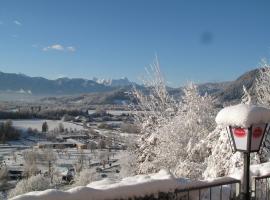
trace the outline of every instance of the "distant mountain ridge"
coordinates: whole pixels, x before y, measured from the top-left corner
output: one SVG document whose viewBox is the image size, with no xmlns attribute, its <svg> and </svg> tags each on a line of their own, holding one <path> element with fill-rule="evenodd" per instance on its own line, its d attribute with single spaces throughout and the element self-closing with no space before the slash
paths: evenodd
<svg viewBox="0 0 270 200">
<path fill-rule="evenodd" d="M 128 98 L 127 95 L 134 83 L 130 82 L 127 78 L 115 79 L 108 79 L 108 80 L 93 78 L 93 80 L 89 80 L 77 78 L 61 78 L 54 80 L 50 80 L 40 77 L 30 77 L 23 74 L 13 74 L 0 72 L 0 91 L 2 95 L 7 96 L 13 93 L 27 95 L 31 97 L 38 95 L 43 97 L 72 95 L 71 102 L 74 98 L 85 99 L 86 102 L 113 104 L 119 102 L 126 102 Z M 243 94 L 243 85 L 245 85 L 248 90 L 252 91 L 252 89 L 255 84 L 256 77 L 258 76 L 259 69 L 255 69 L 245 73 L 235 80 L 226 82 L 208 83 L 198 84 L 198 90 L 202 95 L 206 93 L 211 94 L 219 103 L 230 102 L 239 102 Z M 169 93 L 175 96 L 179 96 L 183 95 L 183 87 L 177 88 L 168 88 Z M 135 86 L 146 92 L 147 92 L 147 88 L 139 85 Z M 96 99 L 90 101 L 88 96 L 84 94 L 89 94 L 91 98 Z M 64 99 L 68 101 L 68 97 Z"/>
<path fill-rule="evenodd" d="M 128 86 L 132 84 L 127 78 L 123 79 L 116 80 L 112 80 L 108 83 L 103 83 L 92 80 L 88 80 L 79 78 L 61 78 L 54 80 L 50 80 L 45 78 L 39 77 L 32 77 L 22 74 L 8 73 L 0 72 L 0 91 L 9 92 L 25 93 L 29 94 L 40 95 L 66 95 L 87 93 L 98 92 L 102 92 L 111 91 L 115 89 L 115 87 L 123 87 Z"/>
<path fill-rule="evenodd" d="M 256 79 L 258 77 L 260 69 L 256 69 L 249 71 L 238 77 L 236 80 L 232 81 L 225 87 L 221 90 L 217 91 L 214 95 L 220 102 L 229 102 L 240 101 L 242 96 L 243 96 L 243 85 L 245 86 L 250 93 L 251 95 L 255 95 L 253 90 L 255 85 Z"/>
<path fill-rule="evenodd" d="M 212 95 L 216 101 L 220 104 L 227 103 L 240 103 L 241 99 L 243 95 L 243 84 L 247 89 L 251 95 L 254 95 L 254 89 L 256 78 L 258 77 L 260 69 L 253 69 L 239 76 L 236 80 L 224 82 L 198 84 L 198 89 L 201 95 L 208 94 Z M 173 89 L 169 90 L 171 94 L 178 95 L 182 95 L 183 93 L 183 87 L 181 87 L 177 89 Z"/>
</svg>

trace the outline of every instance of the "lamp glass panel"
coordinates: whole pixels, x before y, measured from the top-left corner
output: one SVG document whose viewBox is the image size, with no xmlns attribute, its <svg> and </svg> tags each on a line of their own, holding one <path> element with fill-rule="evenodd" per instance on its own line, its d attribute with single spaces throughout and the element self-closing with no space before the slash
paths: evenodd
<svg viewBox="0 0 270 200">
<path fill-rule="evenodd" d="M 236 148 L 236 150 L 247 150 L 247 145 L 248 133 L 248 129 L 244 128 L 237 127 L 234 127 L 230 130 L 232 130 L 232 137 L 233 137 Z"/>
<path fill-rule="evenodd" d="M 258 125 L 254 125 L 252 126 L 252 130 L 251 147 L 251 151 L 259 151 L 262 139 L 263 139 L 265 129 L 266 125 L 267 124 L 256 124 Z"/>
</svg>

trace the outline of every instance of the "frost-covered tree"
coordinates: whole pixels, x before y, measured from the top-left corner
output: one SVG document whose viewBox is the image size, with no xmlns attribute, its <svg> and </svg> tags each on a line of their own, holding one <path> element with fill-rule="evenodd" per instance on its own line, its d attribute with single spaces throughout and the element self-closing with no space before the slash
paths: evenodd
<svg viewBox="0 0 270 200">
<path fill-rule="evenodd" d="M 39 153 L 36 151 L 32 150 L 28 150 L 28 151 L 23 152 L 24 164 L 24 174 L 26 177 L 30 177 L 31 176 L 36 175 L 39 170 L 37 166 L 37 162 L 39 157 Z"/>
<path fill-rule="evenodd" d="M 168 122 L 173 116 L 177 111 L 179 107 L 178 104 L 173 97 L 169 94 L 167 90 L 165 81 L 161 73 L 158 60 L 157 57 L 151 66 L 146 71 L 147 76 L 142 79 L 144 85 L 147 91 L 143 92 L 135 87 L 132 92 L 132 97 L 136 100 L 137 105 L 129 105 L 135 113 L 136 123 L 140 126 L 141 132 L 146 133 L 150 133 L 154 132 Z"/>
<path fill-rule="evenodd" d="M 136 112 L 136 121 L 140 126 L 142 135 L 138 143 L 138 147 L 136 151 L 138 164 L 137 173 L 144 173 L 155 172 L 162 168 L 170 169 L 175 175 L 193 178 L 204 178 L 224 176 L 234 172 L 235 169 L 241 167 L 242 159 L 241 154 L 232 152 L 228 135 L 226 131 L 220 127 L 216 127 L 214 120 L 217 110 L 214 106 L 213 99 L 208 95 L 200 95 L 195 84 L 189 84 L 184 88 L 182 98 L 177 99 L 170 95 L 166 87 L 165 82 L 161 75 L 157 60 L 148 72 L 148 78 L 145 82 L 148 90 L 143 92 L 135 89 L 133 93 L 138 104 Z M 257 74 L 256 83 L 247 90 L 244 86 L 243 93 L 242 103 L 258 103 L 266 106 L 270 106 L 270 67 L 265 61 Z M 263 154 L 257 160 L 255 155 L 251 160 L 254 164 L 259 160 L 264 162 L 268 159 L 266 155 L 270 155 L 264 147 Z M 266 145 L 270 145 L 270 140 L 266 140 Z"/>
<path fill-rule="evenodd" d="M 141 133 L 141 137 L 139 143 L 139 149 L 137 149 L 138 162 L 143 163 L 151 158 L 154 153 L 153 148 L 157 139 L 155 135 L 161 127 L 165 126 L 173 117 L 176 114 L 179 107 L 178 104 L 172 96 L 168 92 L 166 88 L 166 84 L 160 70 L 158 59 L 156 58 L 152 65 L 150 65 L 150 69 L 146 69 L 146 77 L 143 78 L 143 83 L 147 91 L 142 91 L 134 87 L 132 92 L 132 96 L 135 100 L 136 104 L 134 105 L 129 105 L 134 112 L 135 116 L 135 123 L 140 129 Z M 152 170 L 149 164 L 143 171 L 139 169 L 139 173 L 145 173 L 155 171 L 154 168 Z"/>
<path fill-rule="evenodd" d="M 54 165 L 57 159 L 57 157 L 53 150 L 54 149 L 48 148 L 46 149 L 44 149 L 40 155 L 40 160 L 42 157 L 43 165 L 45 165 L 48 171 L 48 176 L 50 177 L 51 181 L 51 183 L 53 183 L 54 175 Z"/>
<path fill-rule="evenodd" d="M 252 97 L 251 96 L 244 85 L 243 86 L 243 95 L 241 99 L 241 103 L 248 104 L 252 104 L 253 102 L 252 101 Z"/>
<path fill-rule="evenodd" d="M 134 176 L 135 174 L 135 163 L 136 159 L 134 155 L 130 152 L 127 152 L 123 151 L 122 153 L 121 151 L 121 156 L 119 160 L 120 168 L 120 172 L 119 174 L 120 178 L 126 178 L 124 177 Z"/>
<path fill-rule="evenodd" d="M 202 165 L 206 156 L 204 151 L 196 151 L 196 144 L 204 139 L 214 128 L 214 114 L 212 98 L 207 95 L 203 96 L 199 95 L 196 85 L 190 83 L 184 90 L 184 95 L 180 104 L 180 108 L 174 117 L 165 125 L 155 133 L 156 141 L 153 149 L 155 153 L 153 151 L 149 161 L 153 160 L 152 164 L 159 167 L 156 169 L 165 168 L 169 168 L 175 175 L 193 178 L 200 177 L 204 168 Z"/>
<path fill-rule="evenodd" d="M 174 173 L 178 176 L 184 176 L 192 178 L 197 178 L 201 177 L 203 171 L 205 166 L 205 159 L 208 155 L 209 151 L 207 148 L 203 148 L 205 144 L 202 141 L 209 142 L 204 140 L 209 134 L 210 132 L 214 130 L 215 124 L 214 120 L 215 114 L 214 106 L 212 97 L 206 94 L 204 95 L 200 95 L 195 84 L 190 83 L 184 90 L 184 94 L 182 102 L 180 111 L 177 115 L 173 121 L 172 129 L 175 130 L 170 132 L 175 132 L 178 139 L 176 142 L 172 142 L 171 151 L 175 148 L 177 151 L 181 159 L 178 159 Z M 179 150 L 179 143 L 183 149 L 184 150 Z M 201 142 L 202 146 L 199 145 Z"/>
<path fill-rule="evenodd" d="M 262 60 L 262 61 L 260 64 L 259 72 L 255 83 L 255 89 L 254 87 L 255 92 L 255 96 L 257 100 L 258 103 L 266 106 L 270 106 L 270 66 L 267 62 L 266 60 Z"/>
<path fill-rule="evenodd" d="M 214 128 L 214 118 L 213 99 L 208 95 L 200 95 L 195 84 L 190 84 L 185 88 L 183 97 L 177 99 L 170 95 L 167 90 L 165 82 L 160 72 L 159 65 L 157 60 L 151 68 L 152 73 L 148 72 L 149 78 L 145 82 L 148 89 L 148 93 L 144 93 L 136 89 L 133 93 L 138 103 L 139 112 L 135 112 L 137 123 L 140 124 L 142 136 L 138 146 L 137 153 L 139 165 L 138 168 L 138 173 L 144 173 L 155 172 L 162 168 L 168 168 L 178 176 L 199 177 L 202 175 L 202 171 L 196 169 L 205 159 L 204 154 L 199 152 L 199 156 L 194 150 L 197 143 L 205 138 Z M 192 171 L 186 174 L 190 170 Z"/>
<path fill-rule="evenodd" d="M 80 186 L 85 186 L 90 183 L 94 181 L 96 181 L 100 179 L 98 176 L 98 175 L 94 169 L 84 169 L 79 173 L 78 174 L 75 179 L 75 185 Z"/>
<path fill-rule="evenodd" d="M 213 131 L 206 137 L 204 141 L 200 142 L 198 145 L 199 149 L 198 150 L 203 152 L 206 148 L 208 152 L 208 156 L 205 160 L 205 167 L 206 167 L 203 173 L 203 178 L 212 178 L 226 176 L 226 175 L 234 173 L 237 168 L 241 167 L 243 162 L 242 159 L 241 153 L 237 152 L 233 153 L 230 144 L 229 138 L 227 133 L 226 130 L 219 127 L 218 127 Z"/>
<path fill-rule="evenodd" d="M 267 107 L 270 107 L 270 65 L 264 58 L 261 63 L 260 63 L 258 76 L 256 80 L 254 89 L 255 91 L 255 96 L 258 104 L 260 104 Z M 265 162 L 270 160 L 270 135 L 269 133 L 266 137 L 265 142 L 260 155 L 259 154 L 259 158 L 260 162 Z"/>
<path fill-rule="evenodd" d="M 0 187 L 4 187 L 4 186 L 7 182 L 9 177 L 8 176 L 8 170 L 6 166 L 0 166 Z"/>
</svg>

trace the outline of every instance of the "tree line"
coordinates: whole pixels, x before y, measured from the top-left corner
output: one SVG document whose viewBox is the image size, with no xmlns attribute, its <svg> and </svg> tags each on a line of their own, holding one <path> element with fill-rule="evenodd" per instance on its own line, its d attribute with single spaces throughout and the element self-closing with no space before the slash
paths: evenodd
<svg viewBox="0 0 270 200">
<path fill-rule="evenodd" d="M 20 131 L 16 129 L 12 126 L 12 122 L 13 121 L 9 120 L 5 122 L 1 122 L 0 125 L 0 143 L 4 143 L 9 140 L 14 140 L 18 139 L 20 135 Z"/>
</svg>

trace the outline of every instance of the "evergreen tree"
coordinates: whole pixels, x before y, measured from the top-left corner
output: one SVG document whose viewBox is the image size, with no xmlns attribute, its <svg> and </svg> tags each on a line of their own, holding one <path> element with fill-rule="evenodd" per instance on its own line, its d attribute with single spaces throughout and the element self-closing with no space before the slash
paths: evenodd
<svg viewBox="0 0 270 200">
<path fill-rule="evenodd" d="M 59 132 L 62 133 L 65 131 L 63 123 L 59 123 L 58 128 L 59 128 Z"/>
<path fill-rule="evenodd" d="M 43 133 L 47 132 L 49 127 L 48 126 L 47 122 L 45 121 L 42 125 L 42 131 Z"/>
</svg>

